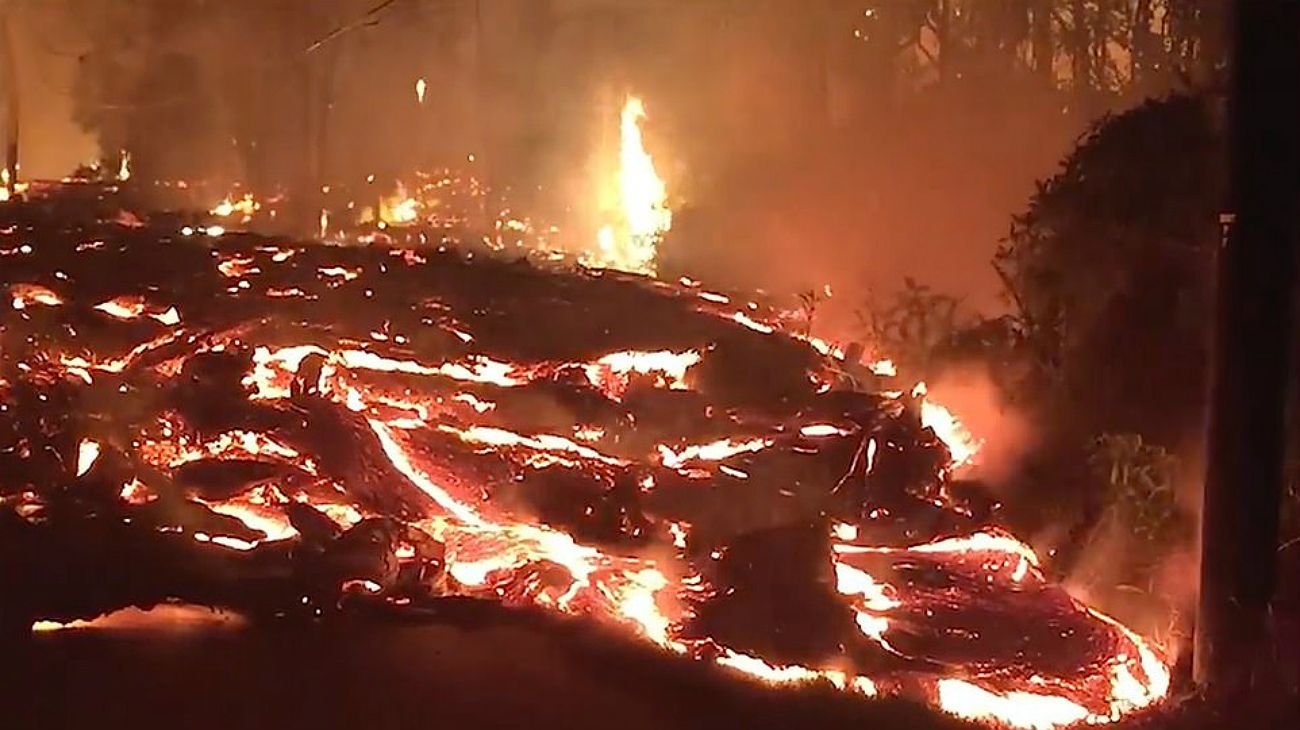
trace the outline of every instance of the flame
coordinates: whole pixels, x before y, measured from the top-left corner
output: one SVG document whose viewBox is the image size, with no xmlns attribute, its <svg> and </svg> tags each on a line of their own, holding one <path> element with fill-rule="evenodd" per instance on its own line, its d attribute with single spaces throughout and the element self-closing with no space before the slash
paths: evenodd
<svg viewBox="0 0 1300 730">
<path fill-rule="evenodd" d="M 242 216 L 242 222 L 246 223 L 250 221 L 255 213 L 261 209 L 261 204 L 251 195 L 247 193 L 233 201 L 229 195 L 209 211 L 211 214 L 220 217 L 231 217 L 237 213 Z"/>
<path fill-rule="evenodd" d="M 606 212 L 614 221 L 602 227 L 597 233 L 597 250 L 585 257 L 584 263 L 599 268 L 610 268 L 636 273 L 655 274 L 659 242 L 672 225 L 672 212 L 668 205 L 667 185 L 656 170 L 653 159 L 646 149 L 640 124 L 647 116 L 644 102 L 638 97 L 628 96 L 621 113 L 619 167 L 616 184 L 617 200 Z"/>
<path fill-rule="evenodd" d="M 131 153 L 123 149 L 120 154 L 119 168 L 117 174 L 117 180 L 124 182 L 130 180 L 132 175 L 131 166 Z"/>
<path fill-rule="evenodd" d="M 380 197 L 378 217 L 382 224 L 400 226 L 413 224 L 419 220 L 421 204 L 419 200 L 409 195 L 405 186 L 402 182 L 398 181 L 395 191 L 390 195 Z"/>
<path fill-rule="evenodd" d="M 415 84 L 415 89 L 418 103 L 422 105 L 424 103 L 427 86 L 425 79 L 419 77 Z"/>
<path fill-rule="evenodd" d="M 931 429 L 935 434 L 948 447 L 952 460 L 951 469 L 971 464 L 983 445 L 961 423 L 949 409 L 929 399 L 926 384 L 919 382 L 913 391 L 914 396 L 920 398 L 921 416 L 922 425 Z"/>
</svg>

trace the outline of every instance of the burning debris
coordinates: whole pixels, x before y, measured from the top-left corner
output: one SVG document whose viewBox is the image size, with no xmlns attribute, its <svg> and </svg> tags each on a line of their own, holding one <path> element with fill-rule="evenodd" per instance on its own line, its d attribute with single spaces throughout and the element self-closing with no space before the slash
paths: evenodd
<svg viewBox="0 0 1300 730">
<path fill-rule="evenodd" d="M 824 681 L 849 692 L 910 696 L 961 715 L 1035 728 L 1112 720 L 1160 701 L 1169 689 L 1169 670 L 1144 640 L 1051 584 L 1031 548 L 991 523 L 989 509 L 955 493 L 947 473 L 972 455 L 952 416 L 917 393 L 865 393 L 835 389 L 835 366 L 809 343 L 784 333 L 774 313 L 681 286 L 605 271 L 558 271 L 442 250 L 304 245 L 243 234 L 188 236 L 161 221 L 126 225 L 55 196 L 41 205 L 9 205 L 2 213 L 3 285 L 12 298 L 0 332 L 0 613 L 13 630 L 86 621 L 129 606 L 204 604 L 260 619 L 312 618 L 364 606 L 404 612 L 455 596 L 548 609 L 617 626 L 671 652 L 721 665 L 772 683 Z"/>
</svg>

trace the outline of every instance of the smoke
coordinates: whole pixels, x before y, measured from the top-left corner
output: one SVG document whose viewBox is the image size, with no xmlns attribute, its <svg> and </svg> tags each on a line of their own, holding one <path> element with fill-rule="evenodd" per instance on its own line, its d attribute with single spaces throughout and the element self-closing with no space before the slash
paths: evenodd
<svg viewBox="0 0 1300 730">
<path fill-rule="evenodd" d="M 254 0 L 209 3 L 145 0 L 127 5 L 110 0 L 64 0 L 28 5 L 15 21 L 21 38 L 54 37 L 49 43 L 22 46 L 26 169 L 41 175 L 61 174 L 88 156 L 72 118 L 97 139 L 105 156 L 131 146 L 140 174 L 293 188 L 312 164 L 323 181 L 341 184 L 374 175 L 385 186 L 419 168 L 460 167 L 487 181 L 514 210 L 585 240 L 594 233 L 592 209 L 603 183 L 601 158 L 616 140 L 618 108 L 627 92 L 645 98 L 647 144 L 671 192 L 679 223 L 664 246 L 665 272 L 691 274 L 720 287 L 759 287 L 785 293 L 832 285 L 849 304 L 871 289 L 886 295 L 907 275 L 964 298 L 975 310 L 997 310 L 1000 286 L 988 263 L 1007 222 L 1088 121 L 1059 95 L 1007 74 L 989 74 L 946 89 L 924 88 L 925 73 L 903 68 L 894 83 L 879 82 L 853 36 L 855 13 L 816 10 L 797 0 L 758 0 L 743 4 L 612 0 L 397 2 L 363 24 L 373 0 L 340 0 L 283 7 Z M 53 78 L 60 93 L 41 93 L 36 77 Z M 423 104 L 413 89 L 420 78 L 428 84 Z"/>
<path fill-rule="evenodd" d="M 1073 596 L 1108 613 L 1158 644 L 1171 664 L 1190 646 L 1192 625 L 1199 580 L 1199 548 L 1194 540 L 1186 540 L 1162 552 L 1157 565 L 1145 583 L 1134 584 L 1125 580 L 1135 550 L 1149 549 L 1148 545 L 1136 540 L 1119 525 L 1111 523 L 1105 525 L 1088 539 L 1084 560 L 1065 578 L 1064 585 Z"/>
<path fill-rule="evenodd" d="M 931 382 L 927 382 L 928 398 L 943 405 L 956 415 L 967 430 L 981 444 L 969 476 L 988 485 L 995 493 L 1005 498 L 1008 482 L 1016 473 L 1024 458 L 1036 444 L 1036 432 L 1029 416 L 1007 400 L 986 366 L 970 365 L 946 370 Z"/>
<path fill-rule="evenodd" d="M 1174 488 L 1176 530 L 1163 540 L 1154 540 L 1143 532 L 1147 527 L 1105 515 L 1086 537 L 1079 559 L 1063 582 L 1071 594 L 1104 610 L 1160 645 L 1172 665 L 1191 645 L 1194 613 L 1199 585 L 1200 546 L 1198 529 L 1201 505 L 1201 455 L 1196 453 L 1180 460 Z"/>
</svg>

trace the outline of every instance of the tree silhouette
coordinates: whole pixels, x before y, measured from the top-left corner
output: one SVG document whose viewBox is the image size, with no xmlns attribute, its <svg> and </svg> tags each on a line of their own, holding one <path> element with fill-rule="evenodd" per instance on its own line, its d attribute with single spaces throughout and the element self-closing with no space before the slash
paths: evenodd
<svg viewBox="0 0 1300 730">
<path fill-rule="evenodd" d="M 1221 142 L 1210 109 L 1202 99 L 1181 96 L 1146 103 L 1132 111 L 1100 121 L 1067 159 L 1058 174 L 1040 184 L 1026 211 L 1015 217 L 1009 235 L 994 262 L 1019 317 L 1021 329 L 1038 361 L 1039 385 L 1061 403 L 1085 434 L 1121 430 L 1141 433 L 1166 446 L 1196 432 L 1203 398 L 1213 250 L 1218 234 L 1217 212 L 1222 194 Z"/>
</svg>

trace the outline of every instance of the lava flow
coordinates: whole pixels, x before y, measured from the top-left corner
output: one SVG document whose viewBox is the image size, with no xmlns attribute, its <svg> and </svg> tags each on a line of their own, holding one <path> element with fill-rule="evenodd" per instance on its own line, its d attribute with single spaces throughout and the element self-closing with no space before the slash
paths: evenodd
<svg viewBox="0 0 1300 730">
<path fill-rule="evenodd" d="M 947 475 L 973 453 L 952 416 L 916 392 L 864 393 L 835 387 L 835 364 L 812 344 L 782 332 L 778 316 L 759 305 L 737 309 L 730 298 L 614 272 L 557 271 L 444 251 L 295 244 L 243 234 L 186 236 L 160 221 L 127 226 L 68 194 L 41 208 L 8 205 L 0 233 L 4 286 L 11 298 L 0 337 L 0 590 L 17 599 L 23 621 L 49 628 L 122 609 L 180 602 L 209 605 L 268 620 L 315 617 L 365 604 L 406 611 L 455 595 L 553 611 L 615 626 L 669 651 L 775 683 L 825 682 L 851 693 L 908 696 L 961 716 L 1035 728 L 1109 721 L 1160 702 L 1169 690 L 1169 670 L 1148 642 L 1054 586 L 1031 548 L 990 522 L 990 510 L 952 488 Z"/>
</svg>

